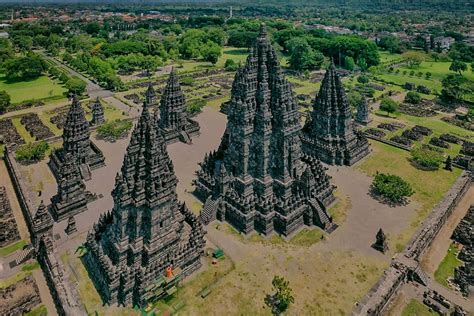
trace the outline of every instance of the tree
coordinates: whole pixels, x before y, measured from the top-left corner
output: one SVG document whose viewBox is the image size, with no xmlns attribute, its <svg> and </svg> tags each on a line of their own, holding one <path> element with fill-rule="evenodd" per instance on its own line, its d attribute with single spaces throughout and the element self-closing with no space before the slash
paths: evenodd
<svg viewBox="0 0 474 316">
<path fill-rule="evenodd" d="M 402 56 L 406 61 L 408 65 L 409 68 L 416 68 L 420 66 L 420 65 L 424 60 L 424 54 L 419 52 L 411 51 L 410 51 L 402 54 Z"/>
<path fill-rule="evenodd" d="M 355 68 L 355 62 L 353 58 L 349 56 L 346 56 L 344 60 L 344 67 L 348 70 L 353 71 Z"/>
<path fill-rule="evenodd" d="M 432 73 L 430 72 L 426 72 L 425 77 L 427 80 L 431 80 L 430 79 L 432 75 Z"/>
<path fill-rule="evenodd" d="M 289 63 L 291 68 L 298 71 L 307 70 L 319 69 L 324 61 L 324 57 L 319 51 L 315 51 L 308 43 L 306 39 L 302 37 L 298 37 L 287 41 L 285 45 L 290 53 Z"/>
<path fill-rule="evenodd" d="M 18 80 L 33 79 L 38 77 L 47 69 L 47 65 L 45 61 L 37 55 L 31 54 L 24 57 L 20 57 L 14 58 L 7 60 L 4 64 L 4 69 L 7 79 L 12 80 Z"/>
<path fill-rule="evenodd" d="M 347 94 L 347 98 L 349 103 L 352 108 L 357 108 L 364 100 L 363 101 L 363 96 L 358 91 L 354 90 L 353 90 Z"/>
<path fill-rule="evenodd" d="M 416 92 L 412 91 L 409 91 L 405 97 L 404 102 L 412 104 L 419 104 L 422 100 L 422 98 L 420 94 Z"/>
<path fill-rule="evenodd" d="M 462 76 L 462 72 L 467 70 L 467 64 L 462 61 L 458 60 L 454 60 L 451 64 L 449 68 L 449 70 L 453 71 L 454 72 L 458 72 L 460 76 L 461 74 Z"/>
<path fill-rule="evenodd" d="M 68 90 L 69 93 L 72 93 L 77 95 L 81 95 L 85 92 L 87 84 L 86 86 L 86 83 L 84 81 L 77 77 L 73 77 L 68 80 L 65 85 Z"/>
<path fill-rule="evenodd" d="M 5 91 L 0 91 L 0 113 L 3 113 L 10 104 L 11 100 L 10 95 Z"/>
<path fill-rule="evenodd" d="M 282 313 L 288 308 L 291 303 L 294 303 L 294 298 L 292 294 L 292 290 L 289 285 L 289 281 L 285 280 L 284 277 L 278 276 L 274 276 L 272 283 L 273 289 L 276 293 L 274 295 L 274 306 L 278 312 Z"/>
<path fill-rule="evenodd" d="M 379 173 L 377 172 L 374 178 L 371 186 L 371 190 L 376 194 L 386 199 L 390 202 L 395 203 L 399 203 L 403 202 L 406 198 L 414 194 L 414 192 L 410 184 L 398 176 L 390 174 Z"/>
<path fill-rule="evenodd" d="M 202 54 L 204 60 L 210 62 L 215 65 L 222 54 L 221 47 L 217 44 L 211 41 L 209 41 L 204 47 Z"/>
<path fill-rule="evenodd" d="M 438 152 L 425 147 L 419 148 L 411 150 L 412 161 L 418 166 L 422 169 L 427 170 L 438 170 L 441 164 L 444 160 L 442 154 Z"/>
<path fill-rule="evenodd" d="M 232 59 L 227 59 L 225 62 L 224 67 L 226 71 L 236 71 L 238 69 L 239 65 Z"/>
<path fill-rule="evenodd" d="M 101 28 L 100 24 L 97 22 L 93 22 L 86 24 L 85 28 L 85 32 L 91 35 L 97 35 L 99 32 Z"/>
<path fill-rule="evenodd" d="M 390 98 L 386 97 L 385 97 L 381 100 L 380 105 L 380 110 L 387 112 L 387 114 L 389 117 L 391 113 L 395 113 L 397 111 L 398 107 L 398 103 Z"/>
<path fill-rule="evenodd" d="M 370 80 L 368 76 L 366 75 L 360 75 L 359 77 L 358 75 L 357 81 L 360 83 L 365 84 L 369 82 Z"/>
<path fill-rule="evenodd" d="M 471 68 L 471 72 L 473 72 L 474 74 L 474 62 L 472 62 L 470 66 Z"/>
<path fill-rule="evenodd" d="M 13 41 L 16 46 L 21 52 L 25 52 L 30 51 L 33 45 L 33 40 L 31 36 L 18 36 L 13 39 Z"/>
<path fill-rule="evenodd" d="M 441 92 L 441 96 L 443 100 L 448 101 L 463 101 L 464 96 L 474 91 L 474 83 L 473 83 L 463 76 L 458 74 L 450 74 L 442 79 L 442 85 L 443 87 Z"/>
</svg>

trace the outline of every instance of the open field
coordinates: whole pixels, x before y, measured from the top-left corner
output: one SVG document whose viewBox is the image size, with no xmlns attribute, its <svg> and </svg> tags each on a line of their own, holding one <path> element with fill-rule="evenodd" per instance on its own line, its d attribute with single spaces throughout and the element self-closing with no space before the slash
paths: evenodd
<svg viewBox="0 0 474 316">
<path fill-rule="evenodd" d="M 28 81 L 12 82 L 7 81 L 4 75 L 0 75 L 0 90 L 5 90 L 11 97 L 11 103 L 17 103 L 28 100 L 39 100 L 49 98 L 63 98 L 63 93 L 67 91 L 63 86 L 52 80 L 46 76 L 42 76 L 36 79 Z"/>
<path fill-rule="evenodd" d="M 370 141 L 373 152 L 359 165 L 359 169 L 371 176 L 378 172 L 388 173 L 398 175 L 411 184 L 415 192 L 411 199 L 419 203 L 421 207 L 417 209 L 415 218 L 411 218 L 411 225 L 401 234 L 397 236 L 395 241 L 397 250 L 401 250 L 414 232 L 420 223 L 428 214 L 431 210 L 442 198 L 461 173 L 461 170 L 456 168 L 451 172 L 441 169 L 437 171 L 424 171 L 416 168 L 409 162 L 410 153 L 406 151 L 375 141 Z"/>
<path fill-rule="evenodd" d="M 456 249 L 455 245 L 451 244 L 446 255 L 443 260 L 438 267 L 434 274 L 435 280 L 442 285 L 449 288 L 449 285 L 447 281 L 448 278 L 452 278 L 454 275 L 454 269 L 464 264 L 461 261 L 457 259 L 458 249 Z"/>
</svg>

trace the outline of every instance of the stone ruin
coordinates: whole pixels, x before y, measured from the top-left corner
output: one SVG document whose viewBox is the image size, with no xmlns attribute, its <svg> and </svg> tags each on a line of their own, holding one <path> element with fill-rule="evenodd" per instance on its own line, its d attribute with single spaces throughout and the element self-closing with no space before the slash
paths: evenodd
<svg viewBox="0 0 474 316">
<path fill-rule="evenodd" d="M 365 133 L 372 135 L 378 138 L 384 138 L 386 136 L 385 132 L 379 129 L 374 128 L 370 128 L 366 130 L 365 129 Z"/>
<path fill-rule="evenodd" d="M 100 150 L 90 139 L 89 123 L 86 119 L 84 111 L 75 95 L 72 99 L 72 104 L 69 110 L 64 128 L 62 137 L 63 141 L 63 147 L 52 152 L 50 158 L 49 165 L 56 179 L 60 179 L 61 175 L 60 171 L 62 165 L 65 161 L 65 155 L 70 154 L 71 158 L 75 159 L 79 168 L 81 177 L 86 180 L 91 179 L 91 170 L 99 168 L 105 165 L 105 158 Z"/>
<path fill-rule="evenodd" d="M 368 103 L 365 97 L 364 99 L 364 96 L 362 102 L 358 105 L 357 110 L 356 119 L 354 120 L 359 123 L 365 125 L 369 124 L 372 120 L 370 117 L 370 111 Z"/>
<path fill-rule="evenodd" d="M 126 152 L 121 170 L 116 177 L 115 187 L 112 193 L 114 204 L 112 211 L 102 215 L 89 233 L 85 244 L 87 251 L 83 258 L 87 270 L 103 300 L 107 304 L 115 304 L 146 306 L 149 300 L 155 300 L 165 295 L 167 289 L 172 287 L 184 277 L 197 270 L 201 265 L 200 258 L 204 251 L 204 230 L 198 219 L 185 205 L 178 202 L 176 191 L 177 180 L 172 163 L 168 155 L 165 141 L 149 112 L 146 99 L 143 111 L 133 132 Z"/>
<path fill-rule="evenodd" d="M 67 227 L 66 227 L 65 231 L 67 235 L 70 235 L 76 232 L 77 232 L 76 222 L 74 216 L 70 216 L 68 219 Z"/>
<path fill-rule="evenodd" d="M 474 286 L 474 205 L 471 205 L 467 213 L 455 229 L 451 238 L 462 245 L 462 250 L 457 257 L 465 263 L 462 266 L 455 268 L 454 275 L 454 283 L 458 285 L 463 295 L 468 296 L 471 290 Z"/>
<path fill-rule="evenodd" d="M 20 239 L 20 237 L 16 221 L 14 217 L 13 213 L 6 191 L 5 187 L 1 186 L 0 189 L 0 247 L 3 247 L 15 241 Z"/>
<path fill-rule="evenodd" d="M 198 123 L 190 118 L 188 116 L 186 109 L 186 101 L 177 76 L 173 68 L 170 74 L 164 91 L 161 97 L 159 108 L 159 111 L 155 111 L 155 119 L 157 120 L 157 124 L 164 136 L 167 144 L 173 143 L 177 141 L 188 143 L 192 142 L 191 137 L 199 134 L 200 128 Z"/>
<path fill-rule="evenodd" d="M 410 139 L 406 137 L 396 135 L 395 137 L 390 138 L 391 141 L 401 145 L 404 146 L 408 147 L 408 148 L 412 146 L 413 145 L 413 141 Z"/>
<path fill-rule="evenodd" d="M 356 131 L 353 126 L 352 115 L 350 107 L 341 81 L 333 62 L 332 62 L 325 75 L 315 102 L 313 106 L 313 110 L 310 117 L 305 124 L 301 138 L 302 140 L 302 147 L 305 154 L 319 159 L 326 163 L 333 165 L 352 165 L 367 155 L 370 151 L 368 142 L 364 135 Z"/>
<path fill-rule="evenodd" d="M 7 118 L 8 119 L 1 119 L 0 122 L 0 133 L 3 137 L 3 139 L 1 140 L 4 144 L 9 146 L 13 149 L 14 149 L 19 145 L 25 144 L 25 141 L 20 135 L 13 124 L 11 119 Z"/>
<path fill-rule="evenodd" d="M 90 105 L 92 113 L 92 119 L 90 123 L 92 125 L 98 126 L 99 125 L 103 124 L 105 121 L 104 113 L 104 109 L 98 97 L 91 105 Z"/>
<path fill-rule="evenodd" d="M 462 144 L 463 140 L 460 138 L 456 136 L 449 134 L 441 134 L 440 137 L 440 139 L 446 142 L 456 144 Z"/>
<path fill-rule="evenodd" d="M 42 240 L 49 252 L 53 251 L 53 229 L 54 221 L 43 201 L 41 201 L 33 217 L 31 225 L 32 235 L 32 241 L 36 250 L 38 251 L 41 242 Z"/>
<path fill-rule="evenodd" d="M 0 315 L 24 315 L 32 310 L 36 307 L 41 304 L 41 300 L 38 287 L 34 279 L 30 274 L 28 276 L 13 284 L 3 288 L 0 287 Z"/>
<path fill-rule="evenodd" d="M 380 228 L 376 235 L 376 240 L 372 247 L 373 248 L 385 254 L 388 250 L 388 248 L 387 239 L 385 234 L 382 229 L 383 228 Z"/>
<path fill-rule="evenodd" d="M 52 214 L 56 221 L 60 221 L 64 219 L 84 211 L 87 209 L 87 201 L 85 191 L 85 185 L 80 173 L 79 168 L 76 161 L 71 153 L 67 153 L 63 163 L 59 172 L 58 187 L 58 191 L 56 195 L 51 198 L 51 208 Z"/>
<path fill-rule="evenodd" d="M 331 232 L 336 227 L 326 209 L 334 200 L 333 192 L 334 188 L 330 183 L 330 179 L 320 161 L 313 157 L 304 156 L 301 150 L 300 133 L 301 129 L 299 108 L 292 92 L 279 64 L 276 53 L 267 36 L 266 27 L 262 25 L 257 39 L 251 47 L 245 64 L 236 72 L 228 108 L 228 122 L 218 150 L 206 155 L 197 172 L 197 177 L 194 181 L 195 193 L 205 204 L 200 219 L 206 224 L 216 219 L 229 221 L 238 231 L 246 234 L 257 231 L 267 235 L 274 231 L 287 236 L 294 232 L 304 225 L 318 226 Z"/>
<path fill-rule="evenodd" d="M 430 145 L 436 146 L 438 147 L 447 149 L 450 148 L 450 145 L 445 141 L 437 137 L 432 137 L 429 142 Z"/>
<path fill-rule="evenodd" d="M 42 140 L 50 138 L 55 136 L 47 126 L 40 120 L 39 116 L 35 113 L 29 113 L 22 116 L 20 120 L 21 124 L 23 124 L 31 136 L 37 140 Z"/>
<path fill-rule="evenodd" d="M 387 130 L 391 132 L 393 132 L 402 128 L 406 126 L 402 124 L 390 123 L 379 123 L 377 127 L 381 129 L 383 129 Z"/>
</svg>

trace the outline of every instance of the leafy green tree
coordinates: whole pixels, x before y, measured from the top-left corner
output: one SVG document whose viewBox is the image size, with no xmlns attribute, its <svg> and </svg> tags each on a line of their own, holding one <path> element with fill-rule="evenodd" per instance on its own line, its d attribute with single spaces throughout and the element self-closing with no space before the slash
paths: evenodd
<svg viewBox="0 0 474 316">
<path fill-rule="evenodd" d="M 354 90 L 350 91 L 347 96 L 348 97 L 348 101 L 351 107 L 353 108 L 357 108 L 363 101 L 363 96 L 358 91 Z"/>
<path fill-rule="evenodd" d="M 413 91 L 409 91 L 405 97 L 404 102 L 412 104 L 417 104 L 421 103 L 422 99 L 421 95 L 418 93 Z"/>
<path fill-rule="evenodd" d="M 246 48 L 250 47 L 253 41 L 254 41 L 258 34 L 259 33 L 255 31 L 239 30 L 232 30 L 228 32 L 228 36 L 229 35 L 227 44 L 230 46 L 241 48 Z"/>
<path fill-rule="evenodd" d="M 30 55 L 22 57 L 13 58 L 8 60 L 4 63 L 4 69 L 7 79 L 12 80 L 22 80 L 33 79 L 39 77 L 43 72 L 47 70 L 47 65 L 45 61 L 37 55 L 31 54 Z"/>
<path fill-rule="evenodd" d="M 458 74 L 450 74 L 444 78 L 443 77 L 442 83 L 442 87 L 441 96 L 443 100 L 448 101 L 462 101 L 465 95 L 472 93 L 474 90 L 474 83 L 469 80 L 463 76 Z"/>
<path fill-rule="evenodd" d="M 21 52 L 25 52 L 30 51 L 33 45 L 33 40 L 31 36 L 19 36 L 12 39 L 15 45 Z"/>
<path fill-rule="evenodd" d="M 324 56 L 319 52 L 314 51 L 312 47 L 308 43 L 306 39 L 301 37 L 297 37 L 287 42 L 286 45 L 290 53 L 289 63 L 291 68 L 298 71 L 307 70 L 319 69 L 324 61 Z"/>
<path fill-rule="evenodd" d="M 398 176 L 390 174 L 379 173 L 377 172 L 373 180 L 371 187 L 372 191 L 376 194 L 384 198 L 393 203 L 399 203 L 404 201 L 408 197 L 414 194 L 414 192 L 410 184 Z"/>
<path fill-rule="evenodd" d="M 97 22 L 92 22 L 87 24 L 86 24 L 84 29 L 86 33 L 90 34 L 91 35 L 97 35 L 101 29 L 101 27 L 99 23 Z"/>
<path fill-rule="evenodd" d="M 402 56 L 405 60 L 406 61 L 409 68 L 415 68 L 419 67 L 422 62 L 423 62 L 425 58 L 423 53 L 413 51 L 409 51 L 402 54 Z"/>
<path fill-rule="evenodd" d="M 458 60 L 454 60 L 451 64 L 449 68 L 449 70 L 453 71 L 454 72 L 458 72 L 460 76 L 461 74 L 462 76 L 462 72 L 467 70 L 468 69 L 467 64 L 462 61 Z"/>
<path fill-rule="evenodd" d="M 355 62 L 353 58 L 349 56 L 346 56 L 344 59 L 344 67 L 348 70 L 353 71 L 355 68 Z"/>
<path fill-rule="evenodd" d="M 436 151 L 423 147 L 424 148 L 419 148 L 411 150 L 412 161 L 418 166 L 422 169 L 427 170 L 438 170 L 441 164 L 443 163 L 444 159 L 442 154 Z"/>
<path fill-rule="evenodd" d="M 366 71 L 368 69 L 368 65 L 365 59 L 366 58 L 359 58 L 357 62 L 358 67 L 363 71 Z"/>
<path fill-rule="evenodd" d="M 10 96 L 6 91 L 2 90 L 1 92 L 0 90 L 0 113 L 3 113 L 10 104 L 11 100 Z"/>
<path fill-rule="evenodd" d="M 369 82 L 370 80 L 368 76 L 366 75 L 360 75 L 357 77 L 357 81 L 360 83 L 365 84 Z"/>
<path fill-rule="evenodd" d="M 230 71 L 236 71 L 238 69 L 239 65 L 232 59 L 227 59 L 225 62 L 224 66 L 225 70 Z"/>
<path fill-rule="evenodd" d="M 397 111 L 398 107 L 398 103 L 390 98 L 386 97 L 385 97 L 381 100 L 380 105 L 380 110 L 387 112 L 387 115 L 390 116 L 390 114 L 394 113 Z"/>
<path fill-rule="evenodd" d="M 204 60 L 210 62 L 215 65 L 222 54 L 222 48 L 217 44 L 211 41 L 209 41 L 203 48 L 202 55 L 204 59 Z"/>
<path fill-rule="evenodd" d="M 16 160 L 24 162 L 30 162 L 42 160 L 45 156 L 45 155 L 49 148 L 49 144 L 44 140 L 39 142 L 33 143 L 28 143 L 17 148 L 15 152 Z"/>
<path fill-rule="evenodd" d="M 432 75 L 432 73 L 430 72 L 426 72 L 425 74 L 425 78 L 428 80 L 430 80 L 430 79 Z"/>
<path fill-rule="evenodd" d="M 77 77 L 73 77 L 68 80 L 65 85 L 68 90 L 69 93 L 72 93 L 78 95 L 82 95 L 86 90 L 87 85 L 86 84 L 84 81 Z"/>
<path fill-rule="evenodd" d="M 193 115 L 201 112 L 203 107 L 206 105 L 206 101 L 202 99 L 196 99 L 189 101 L 187 104 L 186 110 L 189 114 Z"/>
<path fill-rule="evenodd" d="M 292 289 L 290 288 L 289 283 L 284 277 L 278 276 L 274 276 L 272 282 L 273 290 L 276 292 L 274 296 L 275 300 L 275 306 L 281 314 L 283 312 L 288 308 L 291 303 L 294 303 L 294 298 L 292 293 Z"/>
</svg>

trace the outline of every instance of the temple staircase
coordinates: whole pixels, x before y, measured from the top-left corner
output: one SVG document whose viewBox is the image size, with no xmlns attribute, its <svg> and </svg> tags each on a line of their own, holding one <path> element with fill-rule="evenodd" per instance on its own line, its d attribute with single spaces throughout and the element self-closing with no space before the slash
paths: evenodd
<svg viewBox="0 0 474 316">
<path fill-rule="evenodd" d="M 26 248 L 18 252 L 16 257 L 15 260 L 16 265 L 20 265 L 21 264 L 27 260 L 33 257 L 34 253 L 34 247 L 32 247 L 31 245 Z"/>
<path fill-rule="evenodd" d="M 218 206 L 220 202 L 220 198 L 214 200 L 210 195 L 206 200 L 200 214 L 200 219 L 203 224 L 203 225 L 207 225 L 211 222 L 217 219 L 217 212 Z"/>
<path fill-rule="evenodd" d="M 308 200 L 308 201 L 310 205 L 313 210 L 313 220 L 315 215 L 316 217 L 317 215 L 316 221 L 320 223 L 322 228 L 329 233 L 330 233 L 335 230 L 338 226 L 332 222 L 332 221 L 327 213 L 319 204 L 314 198 Z"/>
<path fill-rule="evenodd" d="M 88 164 L 84 163 L 80 165 L 80 169 L 81 177 L 86 181 L 90 180 L 92 176 L 90 168 Z"/>
<path fill-rule="evenodd" d="M 184 130 L 182 130 L 179 137 L 181 141 L 187 144 L 191 144 L 192 142 L 192 141 L 188 133 Z"/>
</svg>

